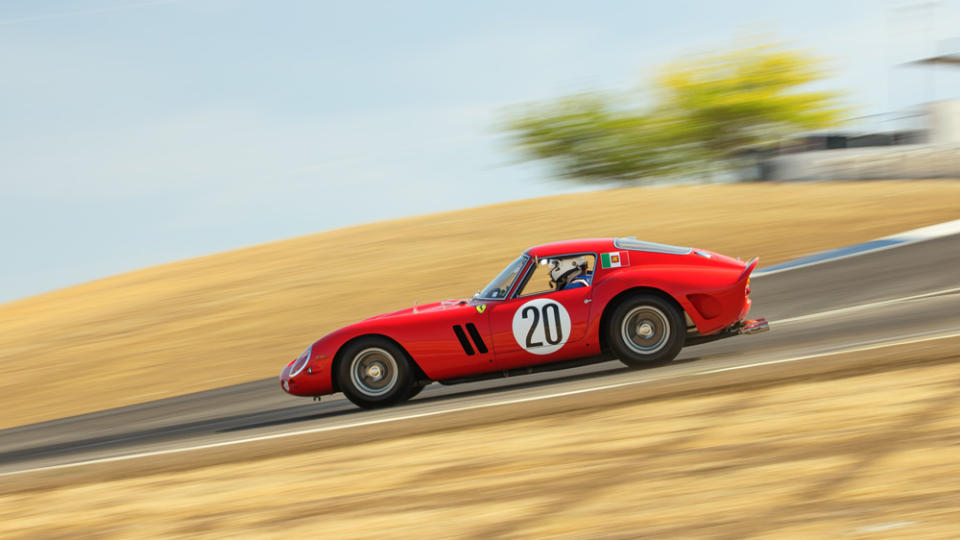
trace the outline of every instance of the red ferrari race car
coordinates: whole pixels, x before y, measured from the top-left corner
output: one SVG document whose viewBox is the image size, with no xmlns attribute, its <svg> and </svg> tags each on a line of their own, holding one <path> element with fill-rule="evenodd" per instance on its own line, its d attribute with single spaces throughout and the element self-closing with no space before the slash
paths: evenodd
<svg viewBox="0 0 960 540">
<path fill-rule="evenodd" d="M 409 399 L 431 382 L 452 383 L 567 367 L 615 358 L 634 368 L 669 363 L 683 347 L 736 335 L 760 332 L 769 329 L 765 319 L 744 320 L 751 306 L 749 279 L 758 259 L 748 263 L 704 250 L 645 242 L 632 238 L 571 240 L 530 247 L 471 299 L 441 301 L 373 317 L 334 331 L 311 345 L 283 369 L 280 377 L 283 390 L 293 395 L 318 397 L 340 391 L 355 404 L 368 408 L 386 406 Z"/>
</svg>

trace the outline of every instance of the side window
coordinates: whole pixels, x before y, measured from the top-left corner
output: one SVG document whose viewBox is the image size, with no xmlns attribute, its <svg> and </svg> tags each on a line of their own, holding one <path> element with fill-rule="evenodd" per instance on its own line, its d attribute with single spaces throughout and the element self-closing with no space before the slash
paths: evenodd
<svg viewBox="0 0 960 540">
<path fill-rule="evenodd" d="M 591 286 L 595 261 L 594 255 L 565 255 L 561 256 L 540 259 L 533 269 L 518 296 L 526 296 L 573 288 Z"/>
</svg>

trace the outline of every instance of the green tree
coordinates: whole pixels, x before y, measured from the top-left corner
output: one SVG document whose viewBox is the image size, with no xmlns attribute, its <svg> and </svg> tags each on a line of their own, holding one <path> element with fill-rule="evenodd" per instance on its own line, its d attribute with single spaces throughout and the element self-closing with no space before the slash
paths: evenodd
<svg viewBox="0 0 960 540">
<path fill-rule="evenodd" d="M 698 174 L 739 165 L 745 150 L 765 147 L 804 131 L 837 125 L 843 113 L 837 93 L 820 91 L 799 91 L 801 87 L 825 77 L 820 61 L 798 52 L 767 45 L 694 58 L 668 65 L 654 78 L 652 103 L 643 107 L 639 93 L 620 96 L 604 93 L 589 93 L 570 96 L 550 102 L 524 105 L 509 112 L 506 126 L 526 158 L 551 160 L 563 176 L 584 180 L 634 180 L 661 176 Z"/>
</svg>

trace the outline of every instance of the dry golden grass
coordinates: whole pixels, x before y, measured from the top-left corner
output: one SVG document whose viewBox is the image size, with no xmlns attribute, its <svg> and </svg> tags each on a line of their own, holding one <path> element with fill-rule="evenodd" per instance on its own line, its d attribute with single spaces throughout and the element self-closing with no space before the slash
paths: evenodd
<svg viewBox="0 0 960 540">
<path fill-rule="evenodd" d="M 347 228 L 140 270 L 25 299 L 0 306 L 0 392 L 4 413 L 0 421 L 1 428 L 134 403 L 276 375 L 284 364 L 314 339 L 338 327 L 367 316 L 421 302 L 470 295 L 529 245 L 575 237 L 635 235 L 643 239 L 702 247 L 735 256 L 760 256 L 765 264 L 960 217 L 960 184 L 953 182 L 903 182 L 636 188 L 550 197 Z"/>
<path fill-rule="evenodd" d="M 539 416 L 529 403 L 531 418 L 481 425 L 473 425 L 357 445 L 182 471 L 0 495 L 0 536 L 129 538 L 190 536 L 199 538 L 250 537 L 413 538 L 638 538 L 810 538 L 865 537 L 944 538 L 956 536 L 958 496 L 956 452 L 960 422 L 958 338 L 944 343 L 913 345 L 843 359 L 850 373 L 811 377 L 800 364 L 778 366 L 773 372 L 796 371 L 776 384 L 744 383 L 739 390 L 575 410 Z M 879 362 L 895 371 L 874 371 Z"/>
</svg>

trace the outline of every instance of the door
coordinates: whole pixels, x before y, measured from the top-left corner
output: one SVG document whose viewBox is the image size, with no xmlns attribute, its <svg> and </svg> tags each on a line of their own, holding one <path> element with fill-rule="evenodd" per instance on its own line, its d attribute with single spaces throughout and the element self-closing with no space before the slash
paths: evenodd
<svg viewBox="0 0 960 540">
<path fill-rule="evenodd" d="M 590 313 L 593 288 L 591 284 L 560 290 L 553 290 L 546 287 L 543 277 L 534 263 L 529 271 L 532 275 L 526 278 L 526 285 L 512 298 L 488 305 L 489 319 L 497 368 L 503 370 L 568 359 L 589 354 L 584 352 L 584 344 L 580 343 L 586 333 Z"/>
</svg>

